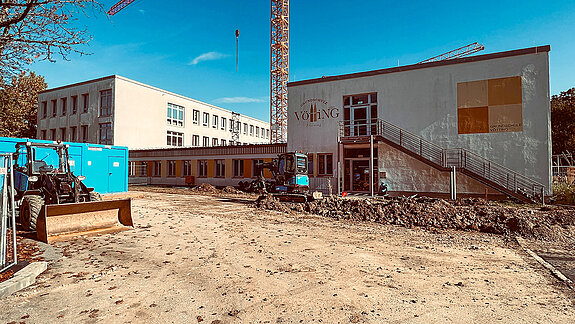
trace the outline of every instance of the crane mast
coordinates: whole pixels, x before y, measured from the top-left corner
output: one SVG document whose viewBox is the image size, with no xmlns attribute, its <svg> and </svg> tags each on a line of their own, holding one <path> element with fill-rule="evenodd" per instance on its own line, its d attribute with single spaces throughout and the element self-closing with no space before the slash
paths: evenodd
<svg viewBox="0 0 575 324">
<path fill-rule="evenodd" d="M 281 143 L 287 141 L 287 119 L 288 91 L 287 86 L 289 79 L 289 0 L 271 0 L 271 57 L 270 80 L 270 118 L 271 134 L 270 139 L 271 143 Z"/>
</svg>

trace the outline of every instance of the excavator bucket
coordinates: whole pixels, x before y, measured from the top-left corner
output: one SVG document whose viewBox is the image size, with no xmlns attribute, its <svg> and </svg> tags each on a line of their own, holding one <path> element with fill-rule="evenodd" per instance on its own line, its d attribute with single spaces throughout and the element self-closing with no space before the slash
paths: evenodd
<svg viewBox="0 0 575 324">
<path fill-rule="evenodd" d="M 116 232 L 126 230 L 133 227 L 133 223 L 131 215 L 131 199 L 122 199 L 120 200 L 100 201 L 54 205 L 45 205 L 42 209 L 37 221 L 36 230 L 38 239 L 46 243 L 67 240 L 74 237 L 82 235 L 95 235 Z"/>
</svg>

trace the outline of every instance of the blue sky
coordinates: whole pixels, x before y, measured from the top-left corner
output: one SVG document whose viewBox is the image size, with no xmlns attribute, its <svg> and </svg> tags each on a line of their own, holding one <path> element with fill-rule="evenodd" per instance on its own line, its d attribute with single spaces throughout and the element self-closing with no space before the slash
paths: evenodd
<svg viewBox="0 0 575 324">
<path fill-rule="evenodd" d="M 290 0 L 290 81 L 371 70 L 414 63 L 473 42 L 485 44 L 482 54 L 550 44 L 550 83 L 552 96 L 575 86 L 575 1 L 440 1 L 396 1 L 342 0 L 322 1 Z M 71 56 L 69 61 L 45 62 L 34 63 L 30 69 L 44 76 L 50 88 L 109 75 L 116 74 L 254 117 L 269 120 L 270 2 L 261 0 L 163 1 L 137 0 L 121 12 L 109 18 L 102 14 L 81 18 L 77 24 L 87 27 L 94 38 L 84 50 L 93 54 L 86 56 Z M 235 70 L 235 29 L 240 29 L 239 72 Z M 106 10 L 117 1 L 101 1 Z"/>
</svg>

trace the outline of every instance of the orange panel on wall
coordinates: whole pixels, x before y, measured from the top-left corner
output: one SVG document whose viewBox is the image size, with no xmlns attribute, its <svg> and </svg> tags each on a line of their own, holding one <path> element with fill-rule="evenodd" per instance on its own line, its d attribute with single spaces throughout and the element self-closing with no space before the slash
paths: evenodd
<svg viewBox="0 0 575 324">
<path fill-rule="evenodd" d="M 517 76 L 517 77 L 502 78 L 496 79 L 492 79 L 488 80 L 488 105 L 491 106 L 498 105 L 521 104 L 522 102 L 521 77 Z"/>
<path fill-rule="evenodd" d="M 458 109 L 458 130 L 459 134 L 487 133 L 489 132 L 488 107 L 478 107 L 474 108 L 466 108 Z"/>
<path fill-rule="evenodd" d="M 252 160 L 244 160 L 244 177 L 247 178 L 251 178 L 252 164 Z"/>
</svg>

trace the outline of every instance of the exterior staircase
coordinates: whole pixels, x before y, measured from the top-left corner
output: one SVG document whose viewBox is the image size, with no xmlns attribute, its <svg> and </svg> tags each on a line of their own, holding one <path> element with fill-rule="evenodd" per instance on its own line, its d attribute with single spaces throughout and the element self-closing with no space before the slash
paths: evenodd
<svg viewBox="0 0 575 324">
<path fill-rule="evenodd" d="M 449 171 L 454 167 L 458 171 L 502 193 L 528 203 L 544 203 L 545 186 L 542 184 L 501 165 L 486 159 L 464 148 L 455 148 L 449 149 L 439 146 L 382 119 L 371 119 L 351 122 L 340 122 L 339 133 L 339 141 L 343 143 L 369 139 L 372 134 L 375 140 L 380 140 L 401 151 L 425 163 L 443 171 Z"/>
</svg>

